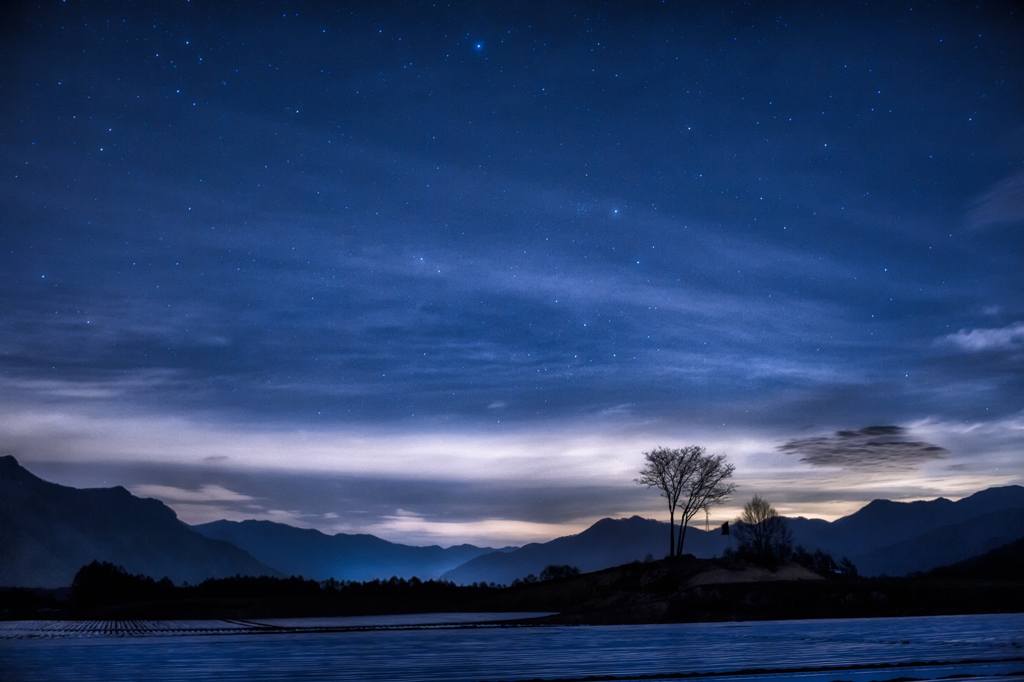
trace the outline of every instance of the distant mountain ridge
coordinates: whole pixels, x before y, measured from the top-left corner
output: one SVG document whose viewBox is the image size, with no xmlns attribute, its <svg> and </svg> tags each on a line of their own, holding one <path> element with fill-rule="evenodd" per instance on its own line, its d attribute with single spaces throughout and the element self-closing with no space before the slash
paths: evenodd
<svg viewBox="0 0 1024 682">
<path fill-rule="evenodd" d="M 532 543 L 511 552 L 484 554 L 442 575 L 444 579 L 464 584 L 475 582 L 493 582 L 506 584 L 530 574 L 539 575 L 545 566 L 568 564 L 576 566 L 584 572 L 596 571 L 643 559 L 649 554 L 655 559 L 663 558 L 668 547 L 669 523 L 634 516 L 627 519 L 602 519 L 580 533 L 555 539 L 544 543 Z M 719 555 L 729 546 L 730 538 L 722 535 L 718 527 L 709 532 L 690 526 L 687 531 L 684 550 L 700 558 L 709 558 Z"/>
<path fill-rule="evenodd" d="M 902 575 L 928 570 L 967 559 L 1024 536 L 1024 486 L 990 488 L 955 502 L 942 498 L 930 501 L 902 502 L 875 500 L 851 515 L 832 522 L 799 517 L 787 519 L 795 546 L 830 552 L 837 560 L 844 556 L 850 558 L 863 576 Z M 548 564 L 568 564 L 577 566 L 586 573 L 641 559 L 648 553 L 658 560 L 667 552 L 668 523 L 635 517 L 628 519 L 603 519 L 579 534 L 525 546 L 508 554 L 484 554 L 444 574 L 442 578 L 460 583 L 483 582 L 507 583 L 532 573 L 537 575 Z M 731 543 L 718 529 L 707 532 L 692 526 L 687 531 L 684 552 L 700 558 L 719 556 Z"/>
<path fill-rule="evenodd" d="M 799 517 L 788 519 L 794 543 L 811 550 L 818 549 L 832 553 L 835 557 L 848 556 L 856 565 L 862 575 L 904 575 L 962 561 L 1024 536 L 1024 487 L 1014 485 L 984 490 L 955 502 L 942 498 L 929 501 L 899 502 L 875 500 L 853 514 L 830 522 Z"/>
<path fill-rule="evenodd" d="M 13 456 L 2 456 L 0 460 L 0 586 L 69 587 L 78 569 L 95 560 L 106 561 L 123 566 L 127 571 L 161 578 L 166 576 L 175 582 L 197 583 L 211 577 L 229 577 L 237 574 L 279 576 L 278 572 L 231 544 L 204 537 L 179 520 L 171 509 L 158 500 L 137 498 L 123 488 L 77 489 L 44 481 L 20 466 Z"/>
<path fill-rule="evenodd" d="M 313 529 L 302 529 L 279 523 L 251 520 L 240 522 L 223 520 L 191 527 L 207 537 L 229 542 L 247 551 L 259 560 L 272 565 L 287 575 L 299 575 L 318 580 L 333 578 L 341 580 L 363 581 L 394 576 L 401 578 L 417 577 L 423 580 L 438 578 L 444 573 L 482 554 L 500 551 L 488 547 L 482 548 L 467 544 L 445 548 L 436 545 L 424 547 L 396 544 L 366 533 L 354 535 L 340 533 L 332 536 Z"/>
<path fill-rule="evenodd" d="M 998 547 L 988 552 L 951 565 L 940 567 L 929 572 L 929 577 L 947 578 L 1024 581 L 1024 536 L 1022 538 Z"/>
<path fill-rule="evenodd" d="M 507 584 L 551 565 L 570 564 L 588 573 L 646 558 L 663 558 L 668 546 L 668 523 L 635 516 L 627 519 L 602 519 L 580 533 L 522 547 L 497 550 L 466 545 L 446 548 L 405 546 L 368 535 L 328 534 L 267 521 L 217 522 L 190 527 L 178 520 L 173 511 L 158 500 L 137 498 L 123 488 L 81 490 L 42 481 L 9 457 L 0 457 L 0 586 L 67 587 L 78 569 L 94 560 L 109 561 L 135 573 L 197 583 L 207 578 L 237 575 L 298 575 L 319 580 L 330 578 L 358 581 L 396 577 L 441 578 L 459 583 L 490 582 Z M 795 545 L 829 552 L 837 559 L 847 555 L 864 575 L 906 575 L 960 562 L 1024 537 L 1024 486 L 1006 486 L 982 491 L 955 502 L 943 498 L 909 503 L 875 500 L 855 513 L 832 522 L 801 517 L 788 519 Z M 703 559 L 718 556 L 736 540 L 716 528 L 709 532 L 690 526 L 684 551 Z"/>
</svg>

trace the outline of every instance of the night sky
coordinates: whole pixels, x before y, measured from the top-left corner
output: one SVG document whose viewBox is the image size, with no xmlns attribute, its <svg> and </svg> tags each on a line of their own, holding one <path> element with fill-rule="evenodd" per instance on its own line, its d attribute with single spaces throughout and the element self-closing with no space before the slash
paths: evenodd
<svg viewBox="0 0 1024 682">
<path fill-rule="evenodd" d="M 634 483 L 646 450 L 698 443 L 736 463 L 737 495 L 710 520 L 726 520 L 757 492 L 786 514 L 836 518 L 873 499 L 957 498 L 990 486 L 1024 483 L 1024 19 L 1011 3 L 751 3 L 382 3 L 42 2 L 7 5 L 0 27 L 0 449 L 46 479 L 80 487 L 119 485 L 169 503 L 186 522 L 263 517 L 332 532 L 366 532 L 413 544 L 514 544 L 576 532 L 600 517 L 636 514 L 667 519 L 663 499 Z"/>
</svg>

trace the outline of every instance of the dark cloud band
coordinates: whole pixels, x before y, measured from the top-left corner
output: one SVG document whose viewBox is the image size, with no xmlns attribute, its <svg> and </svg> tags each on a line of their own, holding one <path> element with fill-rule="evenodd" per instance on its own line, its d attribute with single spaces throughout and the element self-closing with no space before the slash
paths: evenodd
<svg viewBox="0 0 1024 682">
<path fill-rule="evenodd" d="M 926 442 L 909 440 L 905 428 L 897 426 L 871 426 L 853 431 L 839 431 L 834 435 L 792 440 L 779 447 L 779 451 L 790 454 L 800 455 L 801 460 L 818 467 L 835 467 L 847 469 L 896 470 L 912 469 L 926 462 L 946 457 L 949 453 L 943 448 Z"/>
</svg>

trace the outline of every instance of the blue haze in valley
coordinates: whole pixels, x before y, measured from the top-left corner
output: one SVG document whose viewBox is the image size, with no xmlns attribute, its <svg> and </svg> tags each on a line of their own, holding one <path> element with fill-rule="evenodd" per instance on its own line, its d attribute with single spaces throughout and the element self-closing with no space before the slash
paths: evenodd
<svg viewBox="0 0 1024 682">
<path fill-rule="evenodd" d="M 813 10 L 795 5 L 636 6 L 579 2 L 491 7 L 478 3 L 297 3 L 234 6 L 196 1 L 154 5 L 118 2 L 18 3 L 4 11 L 0 59 L 0 448 L 41 476 L 70 485 L 118 485 L 165 500 L 188 522 L 262 517 L 332 531 L 363 531 L 406 542 L 518 543 L 571 532 L 602 516 L 662 513 L 659 498 L 632 483 L 645 448 L 700 442 L 736 461 L 740 495 L 767 494 L 784 513 L 837 517 L 874 498 L 960 497 L 986 487 L 1024 482 L 1024 296 L 1024 144 L 1021 13 L 1003 4 L 838 4 Z M 863 457 L 871 426 L 895 426 L 882 456 Z"/>
</svg>

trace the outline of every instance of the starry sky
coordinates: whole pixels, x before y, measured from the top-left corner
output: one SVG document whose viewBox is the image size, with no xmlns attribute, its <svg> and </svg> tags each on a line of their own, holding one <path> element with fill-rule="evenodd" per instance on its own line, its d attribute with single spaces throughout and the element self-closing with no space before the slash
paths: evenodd
<svg viewBox="0 0 1024 682">
<path fill-rule="evenodd" d="M 1024 19 L 1011 3 L 645 3 L 224 2 L 173 0 L 157 3 L 41 0 L 8 4 L 0 24 L 0 447 L 43 478 L 78 487 L 119 485 L 170 504 L 187 523 L 260 517 L 333 532 L 367 532 L 409 544 L 519 544 L 579 531 L 599 518 L 635 514 L 667 519 L 661 498 L 634 483 L 646 450 L 698 443 L 734 462 L 739 490 L 710 520 L 730 519 L 753 493 L 764 495 L 784 514 L 835 519 L 874 499 L 958 498 L 989 486 L 1024 483 L 1024 40 Z"/>
</svg>

